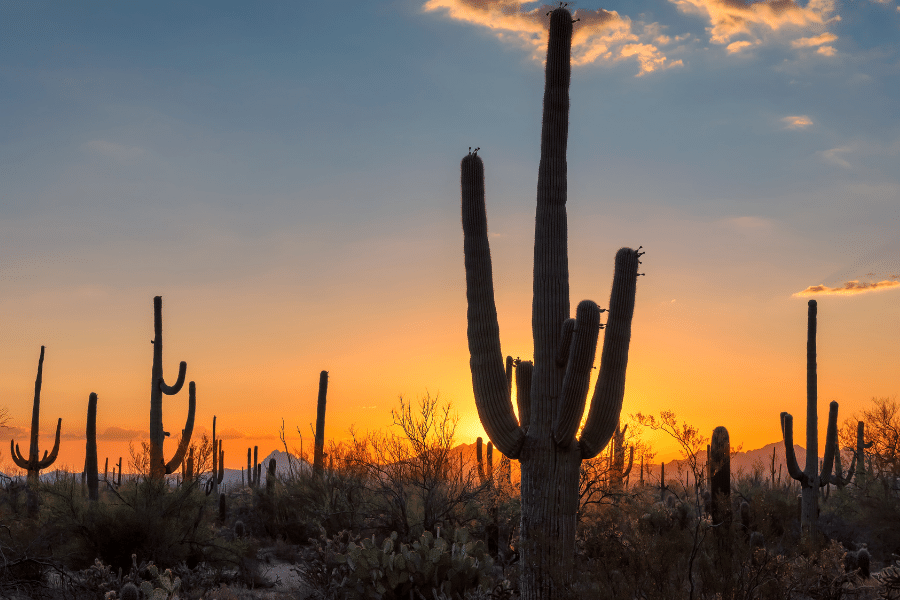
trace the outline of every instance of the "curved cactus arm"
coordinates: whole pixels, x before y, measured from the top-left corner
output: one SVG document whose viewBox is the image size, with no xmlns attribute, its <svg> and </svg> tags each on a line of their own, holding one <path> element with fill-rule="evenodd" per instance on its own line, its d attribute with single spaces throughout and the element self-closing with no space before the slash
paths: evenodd
<svg viewBox="0 0 900 600">
<path fill-rule="evenodd" d="M 836 452 L 839 452 L 837 440 L 837 431 L 838 403 L 832 400 L 829 407 L 829 415 L 826 433 L 826 441 L 822 471 L 820 478 L 819 486 L 823 487 L 830 482 Z"/>
<path fill-rule="evenodd" d="M 572 335 L 571 350 L 567 364 L 560 395 L 559 408 L 552 430 L 553 439 L 558 446 L 565 448 L 573 441 L 583 414 L 590 382 L 590 378 L 596 352 L 597 341 L 599 334 L 600 309 L 593 301 L 585 300 L 578 304 L 576 312 L 576 322 Z"/>
<path fill-rule="evenodd" d="M 18 446 L 11 438 L 11 456 L 15 464 L 19 467 L 23 469 L 29 469 L 29 461 L 22 456 Z"/>
<path fill-rule="evenodd" d="M 174 385 L 167 385 L 164 380 L 160 377 L 160 388 L 165 395 L 176 395 L 183 387 L 186 374 L 186 362 L 182 361 L 179 366 L 179 370 L 178 377 Z"/>
<path fill-rule="evenodd" d="M 37 462 L 36 467 L 38 470 L 45 469 L 52 465 L 56 459 L 59 451 L 61 430 L 61 419 L 59 417 L 56 432 L 54 445 L 48 456 L 46 450 L 43 459 Z"/>
<path fill-rule="evenodd" d="M 530 361 L 520 361 L 516 366 L 516 374 L 517 404 L 519 416 L 519 422 L 523 431 L 528 431 L 530 420 L 531 385 L 533 370 L 533 363 Z"/>
<path fill-rule="evenodd" d="M 196 403 L 196 389 L 195 382 L 189 382 L 189 409 L 185 427 L 182 432 L 182 436 L 178 447 L 174 456 L 169 462 L 165 464 L 165 470 L 166 474 L 172 474 L 178 467 L 181 463 L 189 446 L 193 428 L 194 422 Z"/>
<path fill-rule="evenodd" d="M 563 323 L 557 355 L 555 360 L 557 367 L 562 368 L 566 367 L 570 350 L 572 338 L 576 323 L 576 319 L 572 318 L 568 318 Z"/>
<path fill-rule="evenodd" d="M 503 454 L 512 458 L 517 458 L 526 435 L 515 418 L 504 368 L 504 361 L 500 346 L 499 327 L 494 296 L 492 271 L 484 196 L 484 164 L 476 154 L 468 154 L 461 162 L 462 221 L 464 234 L 464 251 L 468 308 L 468 340 L 474 395 L 479 416 L 489 437 Z"/>
<path fill-rule="evenodd" d="M 794 479 L 800 482 L 804 486 L 808 486 L 808 477 L 806 473 L 800 470 L 794 449 L 793 436 L 793 416 L 786 412 L 782 412 L 780 416 L 785 448 L 785 459 L 789 474 Z"/>
<path fill-rule="evenodd" d="M 609 316 L 606 326 L 599 374 L 590 406 L 588 418 L 579 440 L 582 459 L 590 459 L 599 454 L 609 441 L 618 425 L 624 394 L 627 363 L 635 301 L 639 259 L 643 253 L 630 248 L 622 248 L 616 253 L 614 275 L 609 306 Z"/>
</svg>

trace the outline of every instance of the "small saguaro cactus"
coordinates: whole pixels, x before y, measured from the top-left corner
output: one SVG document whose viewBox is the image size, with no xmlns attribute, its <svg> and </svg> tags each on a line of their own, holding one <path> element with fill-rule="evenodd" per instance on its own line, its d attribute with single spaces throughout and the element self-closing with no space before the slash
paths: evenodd
<svg viewBox="0 0 900 600">
<path fill-rule="evenodd" d="M 120 457 L 118 463 L 118 473 L 116 477 L 116 485 L 117 487 L 121 486 L 122 470 L 122 457 Z"/>
<path fill-rule="evenodd" d="M 276 479 L 276 460 L 273 456 L 269 461 L 266 478 L 266 492 L 271 495 L 274 491 L 277 480 Z"/>
<path fill-rule="evenodd" d="M 223 475 L 218 466 L 221 449 L 221 440 L 217 440 L 216 431 L 216 421 L 217 417 L 214 414 L 212 429 L 212 449 L 211 453 L 212 465 L 212 473 L 210 487 L 210 493 L 217 493 L 219 484 L 221 484 Z"/>
<path fill-rule="evenodd" d="M 873 441 L 864 442 L 864 437 L 865 425 L 863 421 L 858 421 L 857 432 L 857 439 L 856 450 L 854 456 L 856 460 L 855 482 L 858 488 L 865 488 L 866 472 L 865 450 L 873 446 Z M 851 466 L 851 471 L 853 470 Z"/>
<path fill-rule="evenodd" d="M 622 405 L 640 252 L 626 247 L 616 253 L 614 276 L 598 381 L 589 405 L 587 398 L 600 328 L 600 308 L 589 299 L 578 304 L 575 319 L 570 319 L 566 203 L 567 197 L 566 152 L 568 129 L 573 19 L 568 10 L 561 6 L 550 13 L 537 196 L 534 250 L 532 324 L 534 343 L 534 369 L 529 396 L 518 395 L 519 421 L 513 410 L 501 349 L 487 228 L 483 160 L 473 151 L 461 160 L 461 186 L 468 321 L 468 340 L 474 395 L 479 418 L 494 446 L 502 453 L 521 462 L 521 591 L 523 600 L 552 597 L 568 587 L 573 575 L 580 464 L 600 453 L 614 433 Z M 576 438 L 586 407 L 589 415 L 580 435 Z"/>
<path fill-rule="evenodd" d="M 719 426 L 714 429 L 711 440 L 709 460 L 711 512 L 714 524 L 722 523 L 729 519 L 730 507 L 730 443 L 728 431 L 725 427 Z"/>
<path fill-rule="evenodd" d="M 86 474 L 89 500 L 96 502 L 99 498 L 98 481 L 98 456 L 97 447 L 96 424 L 97 404 L 98 398 L 96 393 L 91 393 L 89 396 L 86 431 L 86 454 L 84 471 Z M 106 473 L 104 473 L 104 479 L 106 479 Z"/>
<path fill-rule="evenodd" d="M 630 473 L 633 465 L 634 451 L 634 445 L 630 446 L 628 464 L 626 468 L 625 463 L 625 436 L 628 426 L 622 428 L 617 424 L 616 430 L 612 440 L 612 469 L 610 479 L 612 489 L 621 489 Z"/>
<path fill-rule="evenodd" d="M 189 403 L 188 414 L 179 445 L 172 459 L 166 463 L 164 458 L 163 449 L 164 438 L 170 434 L 163 430 L 162 413 L 162 395 L 176 395 L 184 385 L 187 364 L 183 361 L 179 365 L 178 377 L 174 385 L 167 385 L 163 376 L 162 352 L 163 348 L 161 306 L 162 299 L 157 295 L 154 299 L 154 323 L 153 358 L 151 382 L 150 441 L 150 475 L 152 479 L 162 480 L 165 475 L 173 473 L 181 463 L 188 449 L 193 428 L 196 405 L 196 387 L 193 381 L 189 383 Z"/>
<path fill-rule="evenodd" d="M 40 356 L 35 384 L 29 453 L 27 460 L 21 453 L 18 445 L 11 439 L 11 457 L 17 466 L 27 471 L 29 490 L 29 499 L 37 499 L 34 495 L 38 481 L 40 470 L 46 469 L 54 463 L 59 451 L 61 427 L 61 417 L 58 421 L 54 446 L 51 452 L 44 451 L 44 457 L 39 459 L 38 443 L 40 412 L 40 397 L 42 381 L 42 369 L 45 351 L 45 347 L 41 346 Z"/>
<path fill-rule="evenodd" d="M 324 430 L 328 380 L 328 371 L 323 370 L 320 374 L 317 409 L 314 449 L 314 471 L 317 475 L 321 475 L 324 471 Z"/>
<path fill-rule="evenodd" d="M 781 424 L 784 438 L 786 462 L 790 476 L 801 484 L 801 530 L 804 537 L 811 545 L 818 544 L 818 490 L 830 481 L 837 443 L 837 425 L 838 403 L 833 400 L 830 404 L 824 459 L 821 473 L 818 466 L 817 379 L 816 346 L 817 303 L 814 299 L 808 302 L 807 369 L 807 391 L 806 468 L 802 472 L 798 465 L 794 449 L 793 436 L 793 417 L 787 412 L 781 412 Z"/>
</svg>

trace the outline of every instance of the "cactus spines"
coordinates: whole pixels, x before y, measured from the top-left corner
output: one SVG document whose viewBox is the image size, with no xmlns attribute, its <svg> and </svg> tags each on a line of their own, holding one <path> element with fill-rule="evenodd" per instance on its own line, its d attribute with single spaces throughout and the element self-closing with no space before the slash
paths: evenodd
<svg viewBox="0 0 900 600">
<path fill-rule="evenodd" d="M 45 351 L 45 347 L 41 346 L 40 354 L 35 385 L 29 452 L 27 460 L 21 453 L 18 445 L 11 438 L 11 456 L 15 464 L 19 467 L 26 470 L 29 486 L 29 498 L 37 500 L 33 495 L 37 484 L 40 470 L 46 469 L 54 463 L 59 451 L 61 427 L 61 417 L 58 421 L 54 446 L 49 453 L 45 450 L 43 458 L 39 458 L 38 440 L 39 434 L 40 398 L 42 379 L 42 369 Z"/>
<path fill-rule="evenodd" d="M 89 500 L 96 502 L 99 498 L 98 483 L 98 457 L 97 448 L 96 425 L 97 404 L 98 398 L 96 393 L 91 393 L 89 397 L 86 432 L 86 454 L 84 471 L 86 474 Z"/>
<path fill-rule="evenodd" d="M 725 427 L 719 426 L 713 430 L 710 447 L 709 466 L 711 475 L 710 480 L 711 484 L 710 491 L 712 507 L 711 511 L 714 523 L 722 523 L 728 518 L 730 510 L 730 443 L 728 431 Z"/>
<path fill-rule="evenodd" d="M 319 475 L 323 474 L 324 468 L 324 430 L 328 380 L 328 371 L 323 370 L 320 374 L 315 435 L 314 456 L 314 472 Z"/>
<path fill-rule="evenodd" d="M 830 403 L 823 468 L 820 474 L 818 466 L 817 381 L 816 366 L 816 346 L 817 304 L 815 300 L 809 300 L 808 307 L 807 365 L 807 429 L 806 468 L 802 472 L 799 468 L 793 446 L 793 417 L 787 412 L 781 412 L 781 423 L 785 446 L 786 462 L 790 476 L 801 484 L 801 531 L 810 544 L 816 545 L 818 540 L 817 520 L 818 514 L 818 489 L 830 482 L 837 442 L 837 423 L 838 403 L 833 401 Z"/>
<path fill-rule="evenodd" d="M 527 411 L 522 411 L 522 396 L 519 392 L 521 422 L 517 421 L 512 406 L 500 344 L 484 198 L 484 167 L 482 159 L 472 152 L 461 161 L 461 185 L 470 362 L 477 412 L 491 442 L 507 457 L 520 459 L 522 470 L 522 514 L 521 529 L 523 570 L 521 586 L 523 599 L 547 597 L 566 586 L 572 575 L 580 461 L 597 456 L 613 435 L 621 412 L 640 252 L 625 247 L 616 254 L 614 278 L 598 379 L 581 436 L 575 437 L 584 412 L 600 327 L 598 306 L 589 300 L 579 303 L 572 325 L 565 324 L 570 316 L 566 209 L 567 189 L 566 157 L 573 22 L 570 12 L 562 7 L 551 12 L 546 67 L 534 247 L 532 325 L 534 344 L 534 365 Z"/>
<path fill-rule="evenodd" d="M 162 360 L 163 341 L 162 337 L 161 296 L 155 296 L 154 301 L 154 323 L 153 358 L 151 382 L 150 441 L 150 474 L 152 479 L 162 479 L 165 475 L 173 473 L 181 463 L 188 448 L 192 434 L 196 404 L 196 389 L 194 381 L 189 383 L 189 408 L 185 427 L 182 431 L 181 440 L 173 458 L 167 463 L 164 458 L 163 451 L 164 438 L 169 434 L 163 430 L 162 413 L 162 395 L 176 395 L 184 385 L 186 370 L 186 363 L 181 361 L 176 382 L 171 386 L 164 381 Z"/>
</svg>

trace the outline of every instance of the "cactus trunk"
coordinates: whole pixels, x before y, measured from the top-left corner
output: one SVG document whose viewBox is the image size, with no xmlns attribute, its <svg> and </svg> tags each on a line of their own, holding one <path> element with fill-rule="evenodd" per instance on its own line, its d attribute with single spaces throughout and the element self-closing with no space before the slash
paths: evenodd
<svg viewBox="0 0 900 600">
<path fill-rule="evenodd" d="M 318 394 L 317 411 L 314 450 L 314 471 L 317 475 L 321 475 L 324 470 L 324 429 L 327 393 L 328 377 L 328 372 L 323 370 L 320 374 L 319 390 Z"/>
<path fill-rule="evenodd" d="M 622 403 L 640 252 L 625 247 L 616 254 L 610 314 L 604 338 L 600 372 L 581 435 L 575 439 L 585 408 L 600 327 L 600 310 L 594 302 L 584 300 L 577 307 L 575 320 L 570 318 L 567 242 L 566 173 L 572 16 L 562 6 L 551 13 L 546 70 L 534 246 L 532 328 L 534 343 L 534 363 L 519 362 L 516 371 L 519 417 L 517 421 L 511 402 L 508 365 L 504 370 L 494 292 L 484 196 L 484 166 L 476 151 L 463 158 L 461 165 L 462 213 L 468 308 L 468 337 L 474 396 L 480 420 L 497 451 L 521 462 L 521 599 L 528 600 L 562 597 L 572 580 L 580 463 L 599 454 L 616 430 Z"/>
<path fill-rule="evenodd" d="M 96 433 L 97 393 L 91 393 L 89 397 L 86 432 L 86 447 L 85 470 L 88 489 L 88 496 L 90 500 L 95 502 L 99 500 L 98 479 L 98 458 Z M 106 479 L 106 473 L 104 473 L 104 479 Z"/>
<path fill-rule="evenodd" d="M 730 517 L 730 443 L 728 431 L 725 427 L 720 426 L 715 428 L 712 435 L 708 459 L 710 478 L 710 497 L 712 509 L 711 511 L 714 524 L 718 524 L 728 521 Z"/>
</svg>

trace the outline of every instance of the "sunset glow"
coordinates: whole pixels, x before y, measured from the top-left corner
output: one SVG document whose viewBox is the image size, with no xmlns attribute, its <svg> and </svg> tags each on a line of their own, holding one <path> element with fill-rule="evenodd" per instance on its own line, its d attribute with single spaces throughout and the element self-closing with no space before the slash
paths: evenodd
<svg viewBox="0 0 900 600">
<path fill-rule="evenodd" d="M 328 4 L 265 3 L 250 10 L 238 3 L 2 4 L 0 12 L 0 102 L 8 125 L 0 135 L 0 404 L 9 410 L 0 450 L 0 471 L 13 472 L 8 439 L 28 449 L 38 355 L 46 345 L 40 408 L 40 452 L 51 449 L 57 419 L 62 417 L 62 444 L 55 467 L 82 470 L 88 395 L 98 393 L 98 457 L 113 464 L 148 437 L 153 296 L 163 296 L 164 372 L 173 379 L 182 360 L 198 390 L 194 439 L 211 434 L 214 415 L 229 469 L 246 467 L 247 447 L 259 446 L 260 458 L 282 448 L 281 426 L 289 449 L 311 450 L 319 371 L 330 371 L 325 436 L 338 444 L 355 432 L 390 431 L 397 402 L 431 394 L 453 403 L 460 444 L 485 435 L 475 410 L 468 351 L 459 164 L 469 147 L 481 147 L 496 301 L 503 354 L 530 360 L 535 205 L 549 4 L 514 0 L 407 0 L 397 3 L 359 3 L 337 14 Z M 819 421 L 837 399 L 842 422 L 877 397 L 900 397 L 900 201 L 900 119 L 896 107 L 899 14 L 897 2 L 671 0 L 663 4 L 579 2 L 574 11 L 567 201 L 571 311 L 584 298 L 608 307 L 616 249 L 643 245 L 622 418 L 668 410 L 709 435 L 719 424 L 728 427 L 733 445 L 752 450 L 781 439 L 779 413 L 792 410 L 798 431 L 805 427 L 807 299 L 818 299 Z M 164 397 L 165 456 L 171 456 L 187 417 L 187 384 L 181 393 Z M 676 444 L 662 435 L 644 431 L 663 461 L 677 457 Z"/>
</svg>

